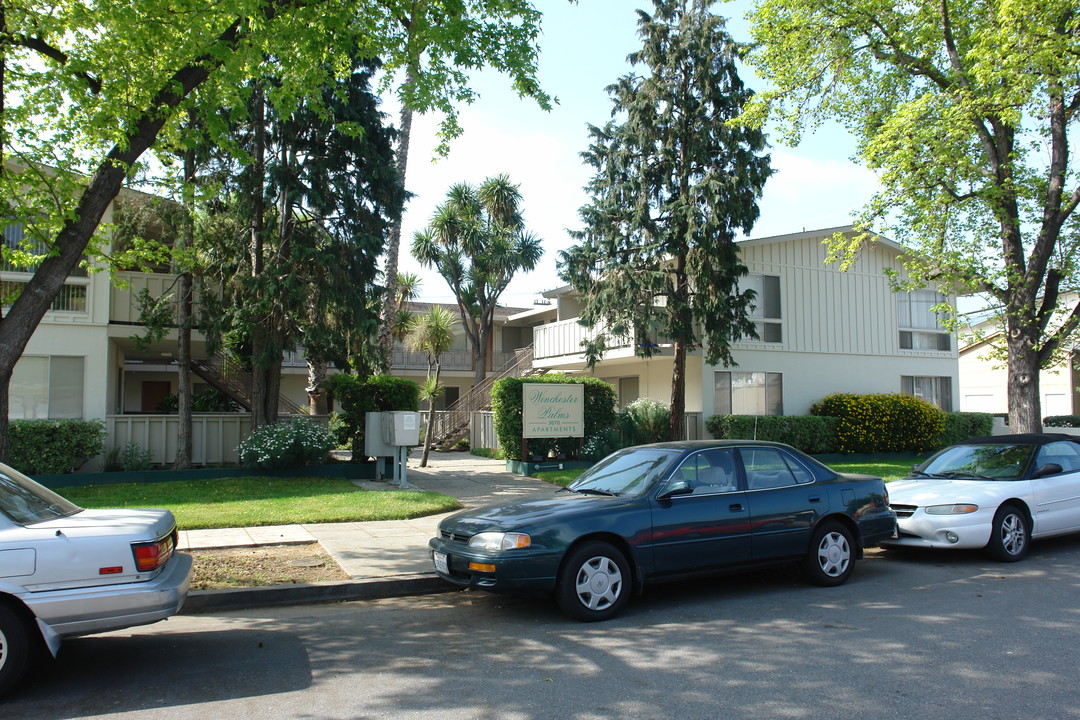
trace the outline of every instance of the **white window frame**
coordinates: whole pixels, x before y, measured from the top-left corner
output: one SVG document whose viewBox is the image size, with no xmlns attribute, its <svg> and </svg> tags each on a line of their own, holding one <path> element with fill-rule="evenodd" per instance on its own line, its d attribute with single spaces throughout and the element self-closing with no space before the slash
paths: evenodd
<svg viewBox="0 0 1080 720">
<path fill-rule="evenodd" d="M 953 385 L 952 378 L 948 376 L 901 376 L 901 393 L 920 398 L 929 402 L 944 411 L 951 412 L 953 408 Z"/>
<path fill-rule="evenodd" d="M 946 302 L 946 296 L 939 291 L 927 289 L 897 292 L 897 313 L 899 333 L 899 346 L 902 351 L 937 352 L 950 352 L 952 348 L 952 334 L 941 325 L 941 314 L 930 309 Z"/>
<path fill-rule="evenodd" d="M 777 372 L 755 371 L 714 371 L 714 413 L 720 415 L 764 415 L 783 416 L 783 374 Z M 754 406 L 750 412 L 743 411 L 749 404 Z"/>
<path fill-rule="evenodd" d="M 86 358 L 82 356 L 30 356 L 24 355 L 17 363 L 9 389 L 9 419 L 83 419 L 85 411 L 86 371 Z M 43 376 L 36 379 L 37 392 L 26 392 L 20 384 L 25 376 L 26 363 L 36 363 L 44 360 Z M 54 361 L 71 361 L 78 360 L 78 369 L 54 365 Z M 65 384 L 57 381 L 61 379 L 66 380 L 68 403 L 63 403 L 60 396 Z M 21 408 L 21 413 L 17 415 L 12 412 Z"/>
<path fill-rule="evenodd" d="M 746 317 L 754 322 L 758 336 L 756 340 L 747 338 L 746 342 L 755 342 L 780 345 L 783 341 L 783 323 L 781 279 L 779 275 L 756 273 L 750 273 L 739 279 L 739 291 L 753 290 L 756 296 Z"/>
</svg>

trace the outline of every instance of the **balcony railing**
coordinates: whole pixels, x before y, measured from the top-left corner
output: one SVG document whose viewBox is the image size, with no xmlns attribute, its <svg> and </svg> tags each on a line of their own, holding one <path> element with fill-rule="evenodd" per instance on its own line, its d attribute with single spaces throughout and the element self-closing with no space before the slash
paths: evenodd
<svg viewBox="0 0 1080 720">
<path fill-rule="evenodd" d="M 600 325 L 590 329 L 581 325 L 577 319 L 571 319 L 538 326 L 533 329 L 534 345 L 534 356 L 537 360 L 582 354 L 582 341 L 595 337 L 604 331 L 604 326 Z M 608 338 L 608 349 L 630 347 L 629 338 L 621 338 L 614 342 Z"/>
<path fill-rule="evenodd" d="M 426 371 L 428 367 L 427 353 L 408 351 L 400 347 L 395 347 L 392 354 L 392 369 L 397 370 L 421 370 Z M 472 354 L 471 350 L 461 349 L 452 349 L 440 355 L 440 366 L 442 370 L 460 371 L 461 370 L 473 370 Z"/>
<path fill-rule="evenodd" d="M 172 274 L 132 272 L 120 272 L 119 277 L 126 282 L 127 287 L 122 288 L 114 285 L 111 287 L 110 322 L 133 324 L 140 323 L 140 310 L 138 298 L 142 290 L 146 289 L 152 298 L 157 298 L 167 294 L 173 294 L 173 304 L 179 292 L 179 277 Z M 197 302 L 192 312 L 198 313 Z"/>
</svg>

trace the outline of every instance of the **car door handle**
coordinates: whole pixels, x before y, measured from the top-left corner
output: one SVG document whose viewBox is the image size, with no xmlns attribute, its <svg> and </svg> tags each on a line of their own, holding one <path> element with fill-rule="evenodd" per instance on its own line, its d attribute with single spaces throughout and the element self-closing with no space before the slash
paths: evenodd
<svg viewBox="0 0 1080 720">
<path fill-rule="evenodd" d="M 743 512 L 743 506 L 738 503 L 734 503 L 729 506 L 729 511 L 734 512 Z"/>
<path fill-rule="evenodd" d="M 817 503 L 821 502 L 821 496 L 810 496 L 809 498 L 809 502 L 813 503 Z"/>
</svg>

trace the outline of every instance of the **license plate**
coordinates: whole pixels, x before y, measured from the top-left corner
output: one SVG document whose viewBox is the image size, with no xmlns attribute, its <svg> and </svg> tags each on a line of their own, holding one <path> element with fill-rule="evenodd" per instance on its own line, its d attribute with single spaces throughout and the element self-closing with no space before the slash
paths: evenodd
<svg viewBox="0 0 1080 720">
<path fill-rule="evenodd" d="M 437 571 L 443 574 L 449 574 L 448 563 L 448 557 L 445 553 L 437 552 L 433 552 L 433 557 L 434 565 Z"/>
</svg>

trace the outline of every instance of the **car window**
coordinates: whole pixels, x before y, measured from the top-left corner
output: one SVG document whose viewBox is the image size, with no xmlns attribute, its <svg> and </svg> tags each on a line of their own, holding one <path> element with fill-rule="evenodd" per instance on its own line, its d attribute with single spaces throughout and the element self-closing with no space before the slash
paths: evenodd
<svg viewBox="0 0 1080 720">
<path fill-rule="evenodd" d="M 960 479 L 1016 480 L 1022 478 L 1035 449 L 1031 444 L 1012 444 L 1003 439 L 1002 443 L 966 445 L 959 445 L 948 447 L 917 468 L 917 477 L 944 477 Z"/>
<path fill-rule="evenodd" d="M 673 479 L 686 481 L 690 486 L 693 495 L 702 495 L 738 491 L 738 482 L 735 457 L 733 449 L 726 449 L 713 449 L 695 453 L 687 458 L 674 475 Z"/>
<path fill-rule="evenodd" d="M 813 476 L 803 467 L 793 460 L 788 460 L 783 452 L 775 448 L 741 448 L 740 452 L 747 481 L 747 489 L 754 490 L 783 487 L 813 482 Z"/>
<path fill-rule="evenodd" d="M 659 479 L 665 476 L 678 458 L 683 454 L 683 450 L 672 448 L 658 448 L 643 447 L 624 449 L 606 457 L 584 473 L 566 488 L 574 492 L 612 495 L 635 496 L 643 494 Z"/>
<path fill-rule="evenodd" d="M 74 514 L 82 509 L 26 477 L 5 468 L 0 470 L 0 511 L 18 525 L 28 525 Z"/>
<path fill-rule="evenodd" d="M 1072 472 L 1080 470 L 1080 445 L 1069 441 L 1059 441 L 1046 444 L 1039 449 L 1036 458 L 1035 468 L 1039 468 L 1049 463 L 1055 463 L 1061 466 L 1064 472 Z"/>
</svg>

